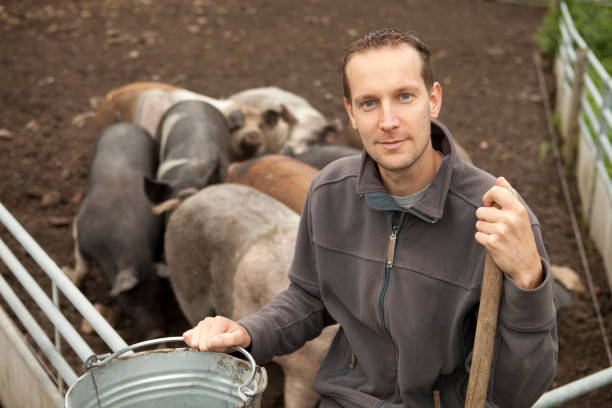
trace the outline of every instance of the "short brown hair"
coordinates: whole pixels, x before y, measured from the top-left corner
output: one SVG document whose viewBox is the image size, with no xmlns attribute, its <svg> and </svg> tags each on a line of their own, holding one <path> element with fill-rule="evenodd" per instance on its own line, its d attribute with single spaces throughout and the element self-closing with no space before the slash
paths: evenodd
<svg viewBox="0 0 612 408">
<path fill-rule="evenodd" d="M 429 49 L 418 37 L 416 33 L 412 32 L 402 32 L 392 29 L 387 28 L 370 32 L 360 37 L 348 44 L 344 51 L 344 55 L 342 73 L 344 97 L 350 102 L 351 100 L 351 93 L 346 72 L 346 67 L 350 59 L 353 55 L 367 50 L 385 47 L 392 47 L 404 44 L 409 46 L 417 51 L 422 60 L 421 75 L 429 92 L 433 84 L 433 71 Z"/>
</svg>

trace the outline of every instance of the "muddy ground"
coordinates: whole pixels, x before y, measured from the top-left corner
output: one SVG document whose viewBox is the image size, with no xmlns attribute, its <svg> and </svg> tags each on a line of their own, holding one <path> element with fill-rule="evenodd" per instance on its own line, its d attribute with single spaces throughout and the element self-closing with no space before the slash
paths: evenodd
<svg viewBox="0 0 612 408">
<path fill-rule="evenodd" d="M 541 221 L 544 238 L 552 263 L 573 268 L 585 279 L 552 154 L 541 154 L 541 145 L 549 138 L 533 57 L 535 49 L 532 37 L 546 11 L 542 7 L 473 0 L 389 0 L 381 3 L 364 1 L 210 0 L 80 0 L 4 0 L 0 8 L 0 200 L 60 266 L 73 264 L 70 222 L 77 211 L 86 180 L 88 155 L 94 138 L 88 115 L 107 91 L 133 81 L 152 80 L 166 82 L 215 97 L 222 97 L 247 88 L 275 85 L 300 94 L 330 118 L 339 117 L 348 126 L 341 99 L 340 63 L 343 46 L 359 33 L 386 26 L 417 31 L 432 50 L 436 77 L 445 91 L 441 119 L 469 151 L 476 165 L 496 175 L 503 175 L 520 191 Z M 560 355 L 554 388 L 609 366 L 590 297 L 576 294 L 574 307 L 559 311 Z M 612 304 L 600 256 L 586 239 L 589 262 L 609 337 L 612 324 Z M 107 295 L 108 285 L 96 270 L 82 289 L 89 300 L 117 307 Z M 612 400 L 612 386 L 567 403 L 563 407 L 603 407 Z M 49 281 L 2 228 L 0 235 L 47 290 Z M 168 335 L 179 335 L 188 326 L 175 309 L 170 296 L 166 299 Z M 115 326 L 129 344 L 142 340 L 129 318 L 121 317 Z M 99 339 L 87 334 L 86 339 L 99 353 L 107 351 Z M 66 304 L 63 309 L 78 328 L 79 316 Z M 47 321 L 32 302 L 23 297 L 40 321 Z M 3 263 L 0 268 L 3 277 L 18 286 Z M 545 60 L 549 88 L 553 93 L 550 61 Z M 273 406 L 278 396 L 272 387 L 267 402 Z M 79 368 L 78 359 L 67 351 L 70 361 Z"/>
</svg>

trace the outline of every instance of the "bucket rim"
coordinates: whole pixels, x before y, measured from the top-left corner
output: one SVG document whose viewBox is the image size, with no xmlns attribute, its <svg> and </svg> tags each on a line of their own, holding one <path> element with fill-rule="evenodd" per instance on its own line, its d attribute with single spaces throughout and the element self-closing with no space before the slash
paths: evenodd
<svg viewBox="0 0 612 408">
<path fill-rule="evenodd" d="M 175 342 L 184 342 L 183 337 L 176 337 L 166 337 L 148 340 L 130 345 L 111 354 L 106 354 L 98 355 L 94 354 L 87 358 L 84 363 L 84 373 L 69 388 L 65 395 L 64 407 L 66 407 L 69 397 L 77 385 L 89 374 L 94 382 L 94 388 L 96 388 L 93 372 L 129 352 L 131 353 L 127 357 L 134 355 L 132 351 L 136 349 L 162 343 Z M 263 393 L 267 385 L 267 373 L 265 368 L 257 366 L 255 361 L 251 354 L 242 347 L 235 346 L 230 348 L 240 353 L 245 356 L 249 363 L 250 368 L 248 379 L 243 383 L 237 386 L 238 394 L 243 401 L 251 401 Z M 236 358 L 227 353 L 205 352 L 188 347 L 182 348 L 173 348 L 174 351 L 181 351 L 205 353 L 213 355 L 226 354 L 230 357 Z M 261 374 L 258 382 L 255 381 L 258 367 Z M 151 350 L 152 353 L 158 350 Z"/>
</svg>

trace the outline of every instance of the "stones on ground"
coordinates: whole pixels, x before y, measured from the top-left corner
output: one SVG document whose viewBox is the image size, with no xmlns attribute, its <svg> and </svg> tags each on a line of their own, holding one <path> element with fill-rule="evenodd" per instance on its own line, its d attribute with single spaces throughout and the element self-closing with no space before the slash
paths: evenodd
<svg viewBox="0 0 612 408">
<path fill-rule="evenodd" d="M 103 98 L 104 97 L 97 96 L 93 96 L 89 98 L 89 103 L 91 108 L 96 110 Z"/>
<path fill-rule="evenodd" d="M 47 76 L 47 77 L 41 79 L 37 82 L 38 86 L 42 87 L 48 85 L 54 84 L 56 80 L 55 77 L 51 76 Z"/>
<path fill-rule="evenodd" d="M 63 168 L 61 174 L 61 178 L 64 180 L 68 180 L 72 174 L 72 173 L 71 169 L 67 168 Z"/>
<path fill-rule="evenodd" d="M 50 216 L 48 220 L 50 225 L 54 227 L 66 227 L 71 225 L 72 221 L 72 217 L 60 216 Z"/>
<path fill-rule="evenodd" d="M 444 49 L 439 49 L 439 50 L 435 52 L 432 56 L 432 60 L 434 60 L 434 61 L 442 59 L 448 55 L 448 51 Z"/>
<path fill-rule="evenodd" d="M 51 190 L 43 194 L 41 201 L 41 204 L 43 208 L 53 207 L 58 205 L 60 203 L 61 199 L 61 195 L 59 191 L 55 190 Z"/>
<path fill-rule="evenodd" d="M 159 36 L 159 33 L 155 31 L 150 30 L 146 30 L 141 32 L 141 41 L 145 43 L 147 45 L 152 46 L 157 44 Z"/>
<path fill-rule="evenodd" d="M 360 32 L 356 29 L 352 28 L 348 28 L 350 29 L 347 29 L 347 34 L 351 37 L 356 37 L 358 36 Z"/>
<path fill-rule="evenodd" d="M 486 49 L 486 53 L 493 59 L 496 60 L 502 57 L 506 54 L 506 52 L 503 48 L 498 46 L 494 46 Z"/>
<path fill-rule="evenodd" d="M 521 101 L 526 101 L 530 102 L 539 103 L 543 100 L 542 99 L 541 95 L 537 92 L 531 92 L 527 89 L 524 89 L 519 93 L 518 98 Z"/>
<path fill-rule="evenodd" d="M 36 120 L 35 119 L 31 119 L 25 126 L 25 130 L 31 132 L 37 132 L 40 130 L 40 126 Z"/>
<path fill-rule="evenodd" d="M 13 138 L 13 134 L 7 129 L 0 129 L 0 139 L 9 140 Z"/>
</svg>

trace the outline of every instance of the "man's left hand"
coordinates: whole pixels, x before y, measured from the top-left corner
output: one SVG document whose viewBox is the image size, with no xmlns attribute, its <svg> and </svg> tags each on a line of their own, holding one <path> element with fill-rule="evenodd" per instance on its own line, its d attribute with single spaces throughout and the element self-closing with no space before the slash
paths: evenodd
<svg viewBox="0 0 612 408">
<path fill-rule="evenodd" d="M 520 287 L 524 289 L 534 289 L 542 283 L 543 277 L 541 262 L 536 245 L 527 210 L 519 200 L 516 192 L 505 178 L 499 176 L 496 180 L 496 185 L 487 191 L 483 197 L 484 206 L 477 209 L 476 214 L 477 218 L 475 239 L 487 249 L 501 270 L 508 275 Z"/>
</svg>

